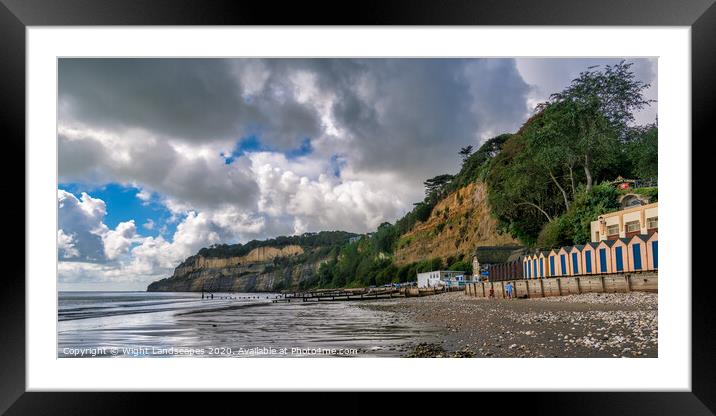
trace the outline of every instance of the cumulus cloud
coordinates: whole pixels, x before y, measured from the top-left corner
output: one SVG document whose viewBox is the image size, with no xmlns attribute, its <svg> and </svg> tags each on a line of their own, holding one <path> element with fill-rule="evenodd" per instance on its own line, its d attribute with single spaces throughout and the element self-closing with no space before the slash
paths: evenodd
<svg viewBox="0 0 716 416">
<path fill-rule="evenodd" d="M 60 282 L 79 283 L 85 281 L 99 281 L 111 282 L 117 279 L 124 282 L 141 281 L 148 278 L 166 277 L 184 259 L 206 245 L 222 242 L 231 237 L 233 232 L 256 232 L 260 229 L 251 218 L 229 210 L 219 211 L 212 215 L 189 211 L 178 225 L 170 241 L 161 236 L 145 237 L 138 234 L 134 220 L 120 222 L 113 230 L 105 224 L 106 207 L 104 201 L 84 193 L 79 200 L 73 194 L 59 189 L 58 197 L 61 213 L 60 228 L 58 232 L 58 243 L 60 262 Z"/>
<path fill-rule="evenodd" d="M 142 223 L 142 227 L 147 230 L 153 230 L 154 228 L 155 223 L 154 222 L 152 219 L 148 219 L 143 225 Z"/>
<path fill-rule="evenodd" d="M 133 219 L 129 221 L 122 222 L 117 225 L 116 229 L 106 231 L 102 236 L 105 255 L 108 260 L 112 260 L 117 259 L 120 255 L 125 254 L 133 242 L 141 241 L 140 240 L 136 233 L 136 227 Z"/>
<path fill-rule="evenodd" d="M 59 228 L 58 233 L 58 246 L 59 254 L 60 258 L 64 258 L 69 259 L 79 256 L 79 250 L 75 247 L 74 234 L 65 234 L 63 230 Z"/>
<path fill-rule="evenodd" d="M 343 228 L 364 233 L 375 228 L 388 217 L 394 217 L 403 207 L 403 203 L 387 190 L 376 188 L 371 189 L 365 182 L 357 180 L 344 180 L 322 173 L 315 178 L 299 174 L 292 169 L 296 163 L 291 163 L 284 158 L 273 155 L 260 153 L 251 155 L 252 168 L 260 187 L 259 209 L 273 217 L 288 217 L 292 219 L 293 233 L 300 233 L 324 229 L 333 229 L 336 224 L 341 224 Z"/>
<path fill-rule="evenodd" d="M 58 242 L 60 249 L 59 257 L 79 261 L 102 261 L 104 257 L 104 248 L 101 235 L 107 230 L 103 222 L 106 212 L 106 205 L 101 199 L 93 198 L 86 193 L 82 193 L 79 199 L 72 194 L 62 190 L 58 190 L 58 217 L 59 221 Z M 67 251 L 68 245 L 71 245 L 70 252 Z"/>
<path fill-rule="evenodd" d="M 145 203 L 148 203 L 151 199 L 152 193 L 149 191 L 145 189 L 141 189 L 136 195 L 136 197 Z"/>
</svg>

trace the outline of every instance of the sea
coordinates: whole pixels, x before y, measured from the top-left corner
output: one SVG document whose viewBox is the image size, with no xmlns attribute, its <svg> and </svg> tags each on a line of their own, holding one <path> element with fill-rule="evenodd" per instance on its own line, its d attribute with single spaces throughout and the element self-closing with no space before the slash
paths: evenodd
<svg viewBox="0 0 716 416">
<path fill-rule="evenodd" d="M 437 335 L 433 329 L 393 312 L 378 311 L 360 307 L 360 303 L 375 301 L 306 302 L 272 303 L 282 295 L 274 293 L 213 293 L 213 298 L 192 292 L 65 292 L 58 293 L 58 358 L 120 357 L 125 358 L 158 357 L 246 357 L 349 357 L 402 356 L 410 345 L 420 342 L 435 342 Z"/>
</svg>

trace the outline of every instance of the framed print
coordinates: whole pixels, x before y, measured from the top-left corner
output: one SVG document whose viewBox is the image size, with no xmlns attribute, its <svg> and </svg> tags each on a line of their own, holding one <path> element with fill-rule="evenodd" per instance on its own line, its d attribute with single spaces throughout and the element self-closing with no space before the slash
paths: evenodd
<svg viewBox="0 0 716 416">
<path fill-rule="evenodd" d="M 23 210 L 7 218 L 24 218 L 24 263 L 10 256 L 2 303 L 2 410 L 12 414 L 64 411 L 75 414 L 137 411 L 136 392 L 239 391 L 459 391 L 482 394 L 456 400 L 488 400 L 487 392 L 505 392 L 497 398 L 566 413 L 579 405 L 600 412 L 711 414 L 715 407 L 711 281 L 692 271 L 709 243 L 693 241 L 692 185 L 692 137 L 702 137 L 713 107 L 715 7 L 709 2 L 646 4 L 538 4 L 366 5 L 350 16 L 298 18 L 294 5 L 268 20 L 271 10 L 255 5 L 199 10 L 191 2 L 166 8 L 121 2 L 95 4 L 4 1 L 2 10 L 3 94 L 9 152 L 24 154 L 19 166 L 4 164 L 9 179 L 25 171 Z M 339 404 L 354 398 L 331 396 Z"/>
</svg>

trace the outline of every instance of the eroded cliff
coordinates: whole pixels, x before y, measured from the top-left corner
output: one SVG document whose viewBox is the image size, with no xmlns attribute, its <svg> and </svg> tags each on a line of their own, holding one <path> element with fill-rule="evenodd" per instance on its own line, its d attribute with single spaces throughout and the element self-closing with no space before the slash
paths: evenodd
<svg viewBox="0 0 716 416">
<path fill-rule="evenodd" d="M 257 247 L 244 256 L 237 256 L 222 258 L 208 258 L 201 255 L 192 256 L 177 267 L 171 277 L 150 284 L 147 291 L 187 291 L 244 292 L 274 291 L 298 286 L 299 282 L 303 279 L 312 277 L 320 264 L 321 260 L 309 255 L 301 246 L 289 245 L 282 247 Z"/>
<path fill-rule="evenodd" d="M 471 258 L 476 248 L 486 246 L 506 246 L 519 245 L 519 242 L 507 234 L 498 232 L 496 220 L 490 215 L 490 210 L 487 200 L 487 190 L 485 184 L 481 182 L 474 182 L 451 193 L 437 203 L 428 219 L 423 222 L 419 222 L 409 231 L 401 236 L 397 244 L 394 257 L 396 264 L 401 265 L 437 257 L 446 258 L 462 254 L 467 258 Z"/>
</svg>

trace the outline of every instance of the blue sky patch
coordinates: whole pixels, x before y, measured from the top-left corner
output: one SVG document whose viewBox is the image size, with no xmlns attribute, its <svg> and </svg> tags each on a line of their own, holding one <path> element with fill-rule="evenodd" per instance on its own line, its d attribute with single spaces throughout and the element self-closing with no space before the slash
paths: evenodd
<svg viewBox="0 0 716 416">
<path fill-rule="evenodd" d="M 222 154 L 226 165 L 233 163 L 237 158 L 242 156 L 247 153 L 267 151 L 268 152 L 277 152 L 282 153 L 289 159 L 293 159 L 308 155 L 313 152 L 313 147 L 309 138 L 304 138 L 301 142 L 298 147 L 285 151 L 280 151 L 264 144 L 256 135 L 252 135 L 238 141 L 236 145 L 230 154 Z"/>
<path fill-rule="evenodd" d="M 346 164 L 345 158 L 339 155 L 335 154 L 331 156 L 330 160 L 330 164 L 332 172 L 335 177 L 340 177 L 341 171 L 341 170 Z"/>
<path fill-rule="evenodd" d="M 181 220 L 170 222 L 171 214 L 165 207 L 153 198 L 146 202 L 141 200 L 136 196 L 140 189 L 135 187 L 115 183 L 111 183 L 98 187 L 94 187 L 76 183 L 61 183 L 57 187 L 73 194 L 79 199 L 83 191 L 95 198 L 99 198 L 105 202 L 107 212 L 103 222 L 110 228 L 114 229 L 120 223 L 134 219 L 137 229 L 137 233 L 143 236 L 150 236 L 157 237 L 162 229 L 164 238 L 171 240 L 177 225 Z M 142 226 L 150 220 L 154 223 L 151 230 Z"/>
<path fill-rule="evenodd" d="M 288 159 L 293 159 L 309 155 L 314 151 L 311 144 L 311 140 L 307 138 L 303 139 L 298 147 L 287 152 L 284 153 Z"/>
</svg>

